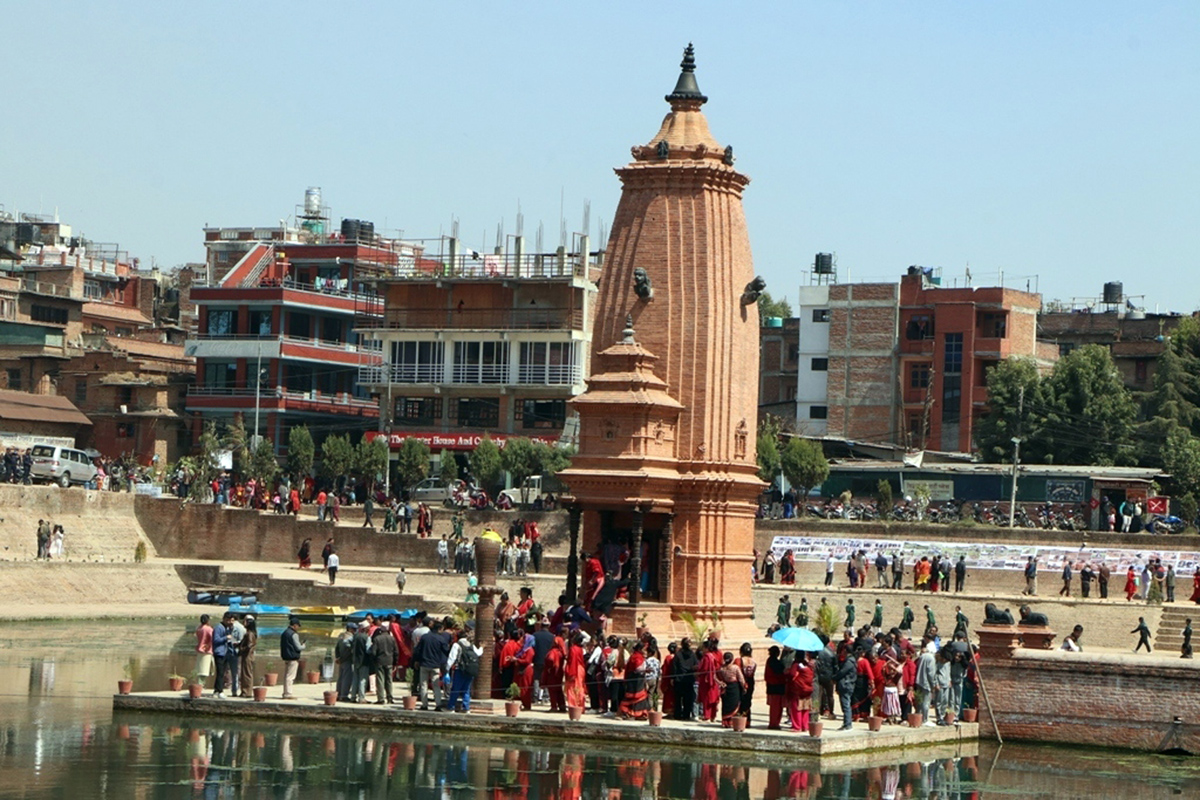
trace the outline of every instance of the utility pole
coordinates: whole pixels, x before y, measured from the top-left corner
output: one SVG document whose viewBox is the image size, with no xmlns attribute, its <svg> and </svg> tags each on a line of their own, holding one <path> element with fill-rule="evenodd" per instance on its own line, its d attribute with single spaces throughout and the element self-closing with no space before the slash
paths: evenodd
<svg viewBox="0 0 1200 800">
<path fill-rule="evenodd" d="M 261 337 L 257 341 L 257 356 L 255 386 L 255 404 L 254 435 L 253 439 L 254 445 L 254 449 L 257 449 L 259 438 L 260 406 L 261 383 L 263 378 L 261 344 Z"/>
<path fill-rule="evenodd" d="M 1020 445 L 1022 440 L 1020 436 L 1014 436 L 1011 440 L 1014 446 L 1010 504 L 1009 515 L 1010 529 L 1015 527 L 1015 517 L 1020 450 Z M 1018 427 L 1022 427 L 1023 417 L 1023 405 L 1025 389 L 1022 385 L 1019 392 Z"/>
<path fill-rule="evenodd" d="M 392 384 L 391 365 L 390 361 L 385 361 L 383 365 L 383 378 L 387 384 L 387 397 L 385 414 L 380 414 L 381 424 L 386 417 L 387 423 L 384 428 L 387 456 L 385 467 L 385 496 L 390 500 L 391 496 L 390 492 L 391 442 L 391 435 L 393 418 L 392 399 Z"/>
</svg>

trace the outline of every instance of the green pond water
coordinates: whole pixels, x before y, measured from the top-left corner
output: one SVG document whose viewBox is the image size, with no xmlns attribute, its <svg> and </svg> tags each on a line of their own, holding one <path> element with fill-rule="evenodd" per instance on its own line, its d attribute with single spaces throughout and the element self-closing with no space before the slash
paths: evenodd
<svg viewBox="0 0 1200 800">
<path fill-rule="evenodd" d="M 402 728 L 287 725 L 177 719 L 159 714 L 113 713 L 110 702 L 118 679 L 131 674 L 136 688 L 165 689 L 167 676 L 192 669 L 190 620 L 145 622 L 0 623 L 0 798 L 411 798 L 598 798 L 705 798 L 737 800 L 752 798 L 1135 798 L 1200 797 L 1200 759 L 1041 746 L 980 744 L 978 756 L 959 757 L 952 749 L 903 758 L 883 754 L 826 762 L 765 754 L 744 757 L 687 750 L 648 751 L 589 741 L 526 742 L 408 732 Z M 333 643 L 329 632 L 307 627 L 310 659 L 319 660 L 322 649 Z M 267 633 L 257 661 L 262 672 L 276 638 Z"/>
</svg>

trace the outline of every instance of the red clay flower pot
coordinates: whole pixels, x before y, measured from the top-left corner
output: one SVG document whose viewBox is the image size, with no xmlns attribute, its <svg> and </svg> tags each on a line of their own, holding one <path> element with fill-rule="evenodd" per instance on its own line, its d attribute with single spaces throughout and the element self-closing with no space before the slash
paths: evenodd
<svg viewBox="0 0 1200 800">
<path fill-rule="evenodd" d="M 124 695 L 130 694 L 132 687 L 132 680 L 118 680 L 118 688 L 119 694 Z"/>
<path fill-rule="evenodd" d="M 334 706 L 337 700 L 337 690 L 328 690 L 323 693 L 324 702 L 326 706 Z"/>
<path fill-rule="evenodd" d="M 264 686 L 255 686 L 253 689 L 253 697 L 255 702 L 265 702 L 267 697 L 268 687 Z"/>
</svg>

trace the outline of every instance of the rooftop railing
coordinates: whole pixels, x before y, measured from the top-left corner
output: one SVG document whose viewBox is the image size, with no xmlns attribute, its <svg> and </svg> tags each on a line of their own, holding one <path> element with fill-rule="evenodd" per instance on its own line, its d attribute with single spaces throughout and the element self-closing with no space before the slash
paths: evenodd
<svg viewBox="0 0 1200 800">
<path fill-rule="evenodd" d="M 581 309 L 533 307 L 510 308 L 416 309 L 388 309 L 382 317 L 359 322 L 359 328 L 410 329 L 533 330 L 567 330 L 582 329 L 584 318 Z"/>
</svg>

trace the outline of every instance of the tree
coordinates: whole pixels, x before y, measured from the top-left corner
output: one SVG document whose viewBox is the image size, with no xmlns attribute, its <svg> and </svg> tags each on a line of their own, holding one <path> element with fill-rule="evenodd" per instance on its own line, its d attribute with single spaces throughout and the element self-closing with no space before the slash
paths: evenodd
<svg viewBox="0 0 1200 800">
<path fill-rule="evenodd" d="M 227 449 L 231 449 L 237 470 L 244 474 L 249 471 L 251 458 L 252 442 L 246 430 L 243 417 L 239 415 L 235 415 L 232 422 L 227 425 L 225 430 L 224 443 Z"/>
<path fill-rule="evenodd" d="M 1194 497 L 1200 494 L 1200 440 L 1182 428 L 1177 428 L 1169 433 L 1165 446 L 1162 450 L 1162 465 L 1166 472 L 1170 474 L 1175 485 L 1181 494 L 1190 494 Z"/>
<path fill-rule="evenodd" d="M 369 440 L 364 436 L 353 451 L 352 471 L 357 474 L 367 487 L 368 491 L 372 490 L 376 482 L 389 466 L 389 453 L 387 437 L 380 436 Z M 426 472 L 428 472 L 429 449 L 426 445 L 420 444 L 424 449 Z"/>
<path fill-rule="evenodd" d="M 257 480 L 260 484 L 271 487 L 279 473 L 280 469 L 274 450 L 274 445 L 268 438 L 262 437 L 249 456 L 249 475 Z"/>
<path fill-rule="evenodd" d="M 322 446 L 322 461 L 319 473 L 336 487 L 338 480 L 350 474 L 355 462 L 355 450 L 346 434 L 339 435 L 329 435 L 325 440 Z"/>
<path fill-rule="evenodd" d="M 452 485 L 458 478 L 458 465 L 456 459 L 449 450 L 443 449 L 440 453 L 439 462 L 440 466 L 439 479 L 442 485 L 448 487 Z"/>
<path fill-rule="evenodd" d="M 315 447 L 311 435 L 306 426 L 295 426 L 289 431 L 288 444 L 287 469 L 296 481 L 300 481 L 311 472 L 313 466 L 315 454 Z"/>
<path fill-rule="evenodd" d="M 791 484 L 799 489 L 801 499 L 806 498 L 813 487 L 823 483 L 829 475 L 829 466 L 819 443 L 798 437 L 791 437 L 785 445 L 781 453 L 781 464 L 784 475 Z"/>
<path fill-rule="evenodd" d="M 1145 466 L 1156 466 L 1162 463 L 1162 449 L 1170 434 L 1179 429 L 1195 434 L 1200 426 L 1200 408 L 1196 406 L 1198 383 L 1196 367 L 1200 361 L 1174 338 L 1157 359 L 1152 390 L 1144 395 L 1143 420 L 1138 426 L 1136 439 L 1139 447 L 1138 462 Z"/>
<path fill-rule="evenodd" d="M 879 479 L 877 483 L 877 495 L 881 512 L 884 516 L 889 519 L 894 507 L 893 490 L 890 480 L 886 479 Z"/>
<path fill-rule="evenodd" d="M 189 489 L 189 498 L 199 502 L 209 502 L 213 500 L 211 483 L 222 471 L 218 459 L 223 447 L 221 440 L 217 434 L 216 423 L 210 420 L 205 423 L 198 441 L 200 451 L 193 465 L 193 474 Z"/>
<path fill-rule="evenodd" d="M 778 475 L 781 468 L 780 454 L 778 444 L 780 429 L 778 418 L 768 414 L 760 423 L 756 445 L 756 458 L 759 469 L 758 477 L 766 483 L 773 483 Z"/>
<path fill-rule="evenodd" d="M 1013 453 L 1012 437 L 1022 437 L 1022 451 L 1025 461 L 1039 461 L 1037 438 L 1041 433 L 1035 408 L 1040 407 L 1039 374 L 1035 363 L 1030 359 L 1008 358 L 987 371 L 986 378 L 988 393 L 988 411 L 975 426 L 975 443 L 983 460 L 992 463 L 1011 463 Z"/>
<path fill-rule="evenodd" d="M 485 434 L 484 438 L 470 455 L 468 460 L 471 473 L 475 480 L 484 488 L 490 491 L 499 484 L 504 470 L 502 462 L 500 449 L 490 437 Z"/>
<path fill-rule="evenodd" d="M 536 474 L 540 474 L 540 458 L 535 443 L 530 439 L 523 436 L 509 439 L 504 449 L 500 451 L 501 463 L 505 471 L 509 473 L 514 485 L 521 489 L 522 504 L 527 503 L 527 482 L 530 477 Z"/>
<path fill-rule="evenodd" d="M 412 437 L 407 437 L 399 449 L 395 465 L 395 470 L 401 486 L 406 489 L 418 483 L 427 477 L 429 472 L 430 448 L 424 442 Z"/>
<path fill-rule="evenodd" d="M 1107 348 L 1100 345 L 1090 344 L 1074 350 L 1056 364 L 1051 374 L 1042 382 L 1044 390 L 1037 406 L 1044 415 L 1041 440 L 1049 460 L 1063 464 L 1100 465 L 1129 464 L 1134 462 L 1136 455 L 1132 437 L 1137 408 Z"/>
<path fill-rule="evenodd" d="M 791 318 L 793 315 L 792 307 L 785 297 L 777 301 L 773 299 L 769 292 L 763 290 L 758 299 L 758 304 L 761 320 L 770 317 Z"/>
</svg>

